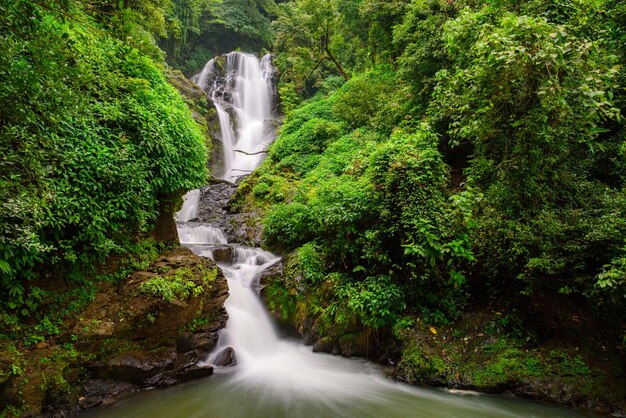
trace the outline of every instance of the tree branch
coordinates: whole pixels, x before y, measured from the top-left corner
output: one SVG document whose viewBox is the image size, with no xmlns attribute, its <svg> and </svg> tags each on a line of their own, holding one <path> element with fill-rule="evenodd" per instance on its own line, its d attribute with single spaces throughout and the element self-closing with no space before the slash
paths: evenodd
<svg viewBox="0 0 626 418">
<path fill-rule="evenodd" d="M 251 153 L 241 150 L 235 149 L 234 152 L 242 153 L 243 154 L 252 156 L 253 155 L 257 155 L 266 153 L 266 154 L 270 152 L 266 150 L 264 150 L 260 151 Z"/>
</svg>

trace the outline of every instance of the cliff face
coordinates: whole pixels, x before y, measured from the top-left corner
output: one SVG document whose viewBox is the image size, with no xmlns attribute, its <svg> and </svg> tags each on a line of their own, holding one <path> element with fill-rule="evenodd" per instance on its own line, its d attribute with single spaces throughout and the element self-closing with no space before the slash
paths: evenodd
<svg viewBox="0 0 626 418">
<path fill-rule="evenodd" d="M 118 397 L 149 387 L 163 387 L 212 374 L 212 367 L 197 365 L 214 347 L 218 339 L 218 331 L 225 326 L 227 316 L 223 303 L 228 294 L 227 283 L 220 270 L 211 260 L 197 257 L 185 248 L 179 247 L 163 253 L 145 270 L 135 272 L 120 284 L 102 284 L 96 297 L 79 316 L 65 321 L 60 341 L 73 341 L 66 344 L 42 343 L 26 351 L 0 351 L 0 363 L 7 366 L 9 372 L 0 374 L 0 404 L 8 406 L 5 411 L 9 416 L 60 415 L 75 413 L 81 410 L 112 402 Z"/>
<path fill-rule="evenodd" d="M 216 138 L 219 136 L 220 128 L 216 110 L 208 97 L 206 92 L 200 87 L 185 77 L 179 70 L 166 69 L 166 75 L 170 84 L 176 88 L 189 108 L 193 118 L 200 127 L 205 139 L 205 144 L 208 150 L 209 159 L 211 168 L 221 164 L 222 157 L 221 142 Z"/>
</svg>

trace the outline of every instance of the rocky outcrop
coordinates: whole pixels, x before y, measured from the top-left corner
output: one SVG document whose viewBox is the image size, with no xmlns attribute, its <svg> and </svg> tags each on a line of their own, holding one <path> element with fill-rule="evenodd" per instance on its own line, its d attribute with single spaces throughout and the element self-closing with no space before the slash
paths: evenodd
<svg viewBox="0 0 626 418">
<path fill-rule="evenodd" d="M 183 98 L 189 109 L 193 118 L 199 126 L 205 138 L 205 143 L 210 153 L 210 167 L 215 167 L 218 162 L 222 159 L 221 143 L 218 139 L 220 130 L 217 116 L 217 112 L 206 93 L 202 88 L 186 78 L 182 72 L 168 68 L 165 72 L 168 79 L 169 83 L 175 87 Z"/>
<path fill-rule="evenodd" d="M 113 402 L 120 397 L 146 388 L 163 387 L 211 375 L 214 369 L 201 363 L 218 342 L 218 331 L 225 326 L 227 314 L 223 304 L 228 295 L 227 283 L 220 269 L 211 260 L 195 256 L 186 248 L 179 247 L 162 253 L 146 270 L 137 271 L 118 284 L 102 284 L 93 301 L 78 316 L 67 321 L 58 340 L 43 343 L 22 353 L 0 352 L 0 361 L 7 360 L 15 372 L 0 382 L 0 405 L 11 405 L 23 416 L 45 415 L 56 416 L 72 414 L 84 409 Z M 9 358 L 13 354 L 19 358 Z"/>
<path fill-rule="evenodd" d="M 195 224 L 212 226 L 222 230 L 226 236 L 229 242 L 233 242 L 252 247 L 259 247 L 261 243 L 261 226 L 256 215 L 248 213 L 242 213 L 232 208 L 230 204 L 232 196 L 237 191 L 237 186 L 229 182 L 218 180 L 213 180 L 212 183 L 200 189 L 199 209 L 197 218 L 190 220 L 187 224 L 191 226 Z M 229 251 L 228 247 L 219 247 L 215 256 L 220 257 L 229 257 Z M 217 261 L 231 261 L 225 258 L 221 258 Z"/>
<path fill-rule="evenodd" d="M 323 286 L 309 286 L 303 278 L 298 263 L 297 254 L 291 254 L 278 263 L 263 272 L 261 279 L 261 294 L 272 316 L 286 334 L 290 334 L 294 332 L 302 338 L 305 345 L 311 345 L 314 352 L 325 352 L 348 357 L 365 357 L 383 364 L 388 364 L 393 353 L 389 348 L 397 345 L 391 340 L 389 332 L 382 330 L 375 331 L 363 325 L 357 318 L 347 315 L 341 323 L 332 322 L 320 313 L 330 303 Z"/>
</svg>

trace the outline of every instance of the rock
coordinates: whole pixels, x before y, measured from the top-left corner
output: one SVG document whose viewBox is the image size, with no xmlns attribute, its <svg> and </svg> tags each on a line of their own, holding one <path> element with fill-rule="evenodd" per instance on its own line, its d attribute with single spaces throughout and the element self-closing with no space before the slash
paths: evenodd
<svg viewBox="0 0 626 418">
<path fill-rule="evenodd" d="M 114 400 L 140 390 L 140 387 L 129 383 L 112 381 L 111 380 L 89 379 L 83 385 L 83 395 L 78 400 L 78 406 L 82 409 L 88 409 L 96 406 L 110 404 Z"/>
<path fill-rule="evenodd" d="M 181 371 L 177 376 L 178 377 L 177 382 L 181 383 L 200 378 L 207 377 L 213 374 L 214 369 L 210 366 L 203 366 L 193 365 Z"/>
<path fill-rule="evenodd" d="M 208 334 L 194 334 L 193 339 L 193 349 L 197 351 L 202 354 L 208 354 L 215 347 L 217 343 L 219 338 L 216 332 L 213 332 Z"/>
<path fill-rule="evenodd" d="M 194 348 L 193 345 L 193 340 L 194 334 L 191 332 L 184 332 L 179 335 L 176 340 L 176 349 L 177 353 L 185 353 L 190 351 Z"/>
<path fill-rule="evenodd" d="M 215 362 L 215 366 L 233 366 L 237 364 L 235 353 L 232 347 L 227 347 L 220 352 L 217 356 Z"/>
<path fill-rule="evenodd" d="M 221 246 L 213 248 L 213 258 L 215 262 L 222 263 L 230 263 L 232 259 L 233 254 L 232 247 L 228 246 Z"/>
<path fill-rule="evenodd" d="M 127 352 L 112 359 L 103 364 L 92 367 L 92 374 L 99 379 L 120 381 L 129 383 L 140 386 L 145 386 L 148 380 L 161 372 L 173 369 L 174 363 L 176 359 L 176 354 L 173 350 L 163 349 L 158 352 L 149 353 L 142 351 Z"/>
<path fill-rule="evenodd" d="M 312 345 L 316 343 L 319 338 L 319 333 L 318 333 L 314 323 L 314 318 L 308 317 L 299 325 L 298 329 L 299 333 L 303 336 L 303 343 L 306 345 Z"/>
<path fill-rule="evenodd" d="M 332 353 L 335 346 L 335 342 L 332 338 L 328 336 L 321 337 L 313 346 L 312 352 L 321 352 Z"/>
<path fill-rule="evenodd" d="M 338 340 L 338 344 L 341 354 L 345 357 L 349 357 L 358 356 L 367 357 L 372 353 L 374 346 L 370 347 L 369 337 L 367 333 L 359 333 L 357 334 L 349 334 L 341 336 Z"/>
<path fill-rule="evenodd" d="M 236 242 L 246 245 L 256 247 L 260 246 L 260 238 L 261 226 L 254 214 L 246 214 L 238 213 L 230 208 L 230 203 L 231 199 L 237 190 L 237 186 L 231 183 L 219 180 L 215 180 L 213 183 L 201 189 L 198 216 L 199 221 L 205 224 L 221 229 L 226 236 L 229 242 Z"/>
<path fill-rule="evenodd" d="M 218 336 L 216 332 L 204 333 L 196 333 L 187 332 L 180 334 L 176 341 L 176 351 L 179 353 L 196 352 L 199 354 L 208 354 L 215 346 L 218 340 Z M 216 324 L 216 328 L 219 329 L 219 324 Z"/>
</svg>

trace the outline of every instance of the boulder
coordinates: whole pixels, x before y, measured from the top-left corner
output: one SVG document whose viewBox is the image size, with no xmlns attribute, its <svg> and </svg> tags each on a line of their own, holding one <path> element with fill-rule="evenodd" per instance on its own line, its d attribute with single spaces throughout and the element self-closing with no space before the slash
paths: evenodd
<svg viewBox="0 0 626 418">
<path fill-rule="evenodd" d="M 225 246 L 221 246 L 213 248 L 213 258 L 215 262 L 222 263 L 231 263 L 233 255 L 232 247 L 224 245 Z"/>
<path fill-rule="evenodd" d="M 215 362 L 214 362 L 216 366 L 233 366 L 237 364 L 235 353 L 232 347 L 227 347 L 220 352 L 217 356 Z"/>
<path fill-rule="evenodd" d="M 127 352 L 113 358 L 101 364 L 91 367 L 92 375 L 100 379 L 125 382 L 140 386 L 144 386 L 149 379 L 162 372 L 173 369 L 174 363 L 176 359 L 176 353 L 172 350 L 164 349 L 153 353 L 142 351 L 137 351 Z"/>
</svg>

